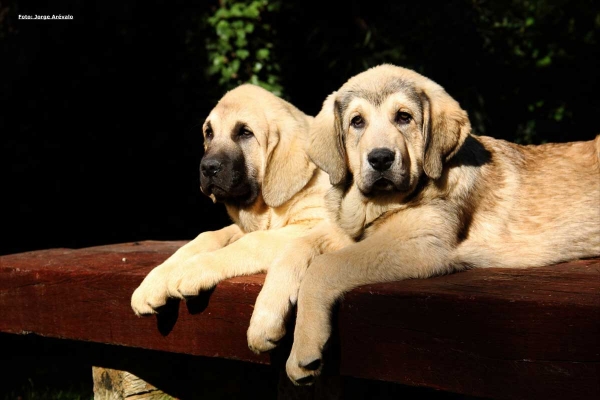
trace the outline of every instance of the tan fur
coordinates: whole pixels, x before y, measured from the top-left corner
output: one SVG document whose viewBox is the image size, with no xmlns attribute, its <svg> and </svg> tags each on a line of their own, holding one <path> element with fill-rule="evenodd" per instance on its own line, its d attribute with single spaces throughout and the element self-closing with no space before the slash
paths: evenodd
<svg viewBox="0 0 600 400">
<path fill-rule="evenodd" d="M 227 210 L 234 224 L 215 232 L 205 232 L 181 248 L 161 265 L 152 270 L 133 294 L 130 304 L 137 315 L 155 314 L 169 297 L 184 298 L 211 288 L 220 281 L 231 277 L 268 271 L 267 279 L 258 299 L 248 333 L 249 347 L 256 352 L 270 350 L 285 333 L 285 320 L 291 304 L 295 304 L 300 281 L 311 259 L 329 248 L 336 249 L 343 246 L 345 236 L 341 232 L 337 238 L 329 233 L 336 229 L 325 222 L 324 194 L 330 186 L 326 175 L 311 162 L 306 153 L 305 146 L 312 117 L 307 116 L 287 102 L 256 86 L 242 85 L 226 94 L 208 116 L 214 136 L 204 148 L 208 151 L 233 151 L 235 145 L 232 132 L 241 122 L 252 130 L 254 136 L 242 146 L 248 174 L 259 184 L 260 192 L 253 204 L 243 207 L 226 203 Z"/>
<path fill-rule="evenodd" d="M 357 242 L 334 252 L 315 257 L 300 287 L 294 344 L 287 365 L 288 374 L 292 380 L 301 382 L 319 373 L 321 353 L 330 333 L 330 311 L 333 304 L 342 294 L 356 286 L 378 282 L 427 277 L 469 268 L 492 267 L 530 267 L 547 265 L 566 260 L 600 255 L 600 135 L 593 141 L 535 146 L 523 146 L 472 134 L 467 114 L 438 84 L 412 71 L 388 64 L 370 69 L 352 78 L 327 100 L 311 131 L 309 155 L 330 174 L 334 186 L 327 195 L 327 204 L 334 221 Z M 378 180 L 383 172 L 374 171 L 367 156 L 376 148 L 390 148 L 396 156 L 385 176 L 390 181 Z M 410 122 L 402 122 L 400 111 L 410 114 Z M 337 148 L 337 142 L 345 143 L 342 149 Z"/>
</svg>

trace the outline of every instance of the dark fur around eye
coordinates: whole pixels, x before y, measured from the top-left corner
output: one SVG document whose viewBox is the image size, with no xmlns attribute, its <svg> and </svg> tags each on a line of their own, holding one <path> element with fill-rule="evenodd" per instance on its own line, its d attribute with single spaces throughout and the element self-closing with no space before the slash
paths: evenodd
<svg viewBox="0 0 600 400">
<path fill-rule="evenodd" d="M 251 131 L 246 127 L 242 127 L 239 129 L 238 136 L 238 137 L 243 138 L 249 138 L 254 136 L 253 132 Z"/>
<path fill-rule="evenodd" d="M 412 116 L 408 113 L 400 111 L 397 111 L 395 119 L 396 123 L 401 124 L 406 124 L 410 122 L 412 120 Z"/>
<path fill-rule="evenodd" d="M 364 127 L 365 123 L 364 119 L 360 116 L 358 115 L 354 117 L 353 117 L 350 123 L 351 126 L 356 129 L 360 129 Z"/>
</svg>

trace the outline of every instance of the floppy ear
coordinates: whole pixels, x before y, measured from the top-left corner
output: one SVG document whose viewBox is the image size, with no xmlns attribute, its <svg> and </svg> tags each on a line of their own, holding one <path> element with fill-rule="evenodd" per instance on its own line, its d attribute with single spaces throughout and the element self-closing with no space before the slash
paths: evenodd
<svg viewBox="0 0 600 400">
<path fill-rule="evenodd" d="M 268 138 L 267 155 L 265 174 L 262 185 L 262 195 L 266 204 L 271 207 L 278 207 L 289 200 L 305 186 L 313 176 L 316 167 L 310 160 L 305 150 L 305 144 L 307 140 L 310 119 L 298 110 L 288 107 L 284 112 L 285 116 L 275 120 Z"/>
<path fill-rule="evenodd" d="M 439 179 L 442 174 L 444 164 L 453 157 L 460 148 L 471 131 L 471 126 L 467 113 L 459 106 L 458 102 L 451 97 L 442 89 L 430 97 L 422 93 L 423 105 L 423 134 L 425 146 L 424 148 L 423 167 L 427 176 L 433 179 Z"/>
<path fill-rule="evenodd" d="M 319 114 L 316 116 L 311 125 L 307 152 L 314 163 L 320 168 L 329 174 L 331 185 L 337 185 L 345 178 L 347 169 L 345 157 L 345 151 L 342 136 L 342 131 L 341 122 L 337 110 L 336 91 L 327 97 Z"/>
</svg>

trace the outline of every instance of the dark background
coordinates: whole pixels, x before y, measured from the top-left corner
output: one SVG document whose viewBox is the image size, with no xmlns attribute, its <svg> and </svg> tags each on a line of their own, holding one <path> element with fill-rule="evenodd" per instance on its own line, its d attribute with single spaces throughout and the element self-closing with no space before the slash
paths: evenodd
<svg viewBox="0 0 600 400">
<path fill-rule="evenodd" d="M 402 2 L 398 1 L 352 0 L 343 2 L 266 0 L 210 1 L 54 1 L 49 4 L 31 1 L 11 0 L 0 2 L 0 254 L 56 247 L 77 247 L 143 240 L 191 239 L 201 231 L 216 229 L 230 223 L 222 205 L 215 205 L 200 193 L 198 167 L 202 154 L 201 123 L 224 92 L 245 81 L 256 82 L 284 97 L 308 114 L 316 115 L 324 98 L 354 74 L 385 61 L 414 69 L 437 81 L 468 110 L 475 132 L 525 144 L 553 141 L 591 140 L 599 132 L 600 2 L 591 0 L 552 1 L 538 0 L 499 1 L 463 0 Z M 52 342 L 41 342 L 50 348 L 24 354 L 31 339 L 4 338 L 5 348 L 14 347 L 6 340 L 21 341 L 1 359 L 5 386 L 0 388 L 0 397 L 52 398 L 38 386 L 65 386 L 75 394 L 55 398 L 90 398 L 92 392 L 88 366 L 65 358 Z M 19 14 L 70 14 L 73 20 L 18 20 Z"/>
<path fill-rule="evenodd" d="M 47 6 L 16 0 L 0 3 L 0 120 L 1 226 L 0 254 L 52 247 L 75 247 L 140 240 L 190 239 L 201 231 L 219 228 L 230 222 L 222 206 L 213 204 L 200 193 L 198 167 L 202 152 L 200 124 L 226 90 L 252 78 L 285 97 L 309 115 L 317 113 L 324 98 L 354 74 L 379 63 L 389 62 L 415 69 L 440 83 L 469 113 L 477 133 L 524 143 L 592 139 L 598 132 L 600 49 L 599 45 L 600 7 L 595 1 L 484 1 L 410 2 L 348 1 L 323 9 L 322 2 L 244 1 L 144 1 L 98 2 L 57 1 Z M 44 21 L 18 20 L 18 14 L 71 14 L 74 20 Z M 237 31 L 243 28 L 252 23 L 252 29 L 241 42 Z M 259 60 L 265 67 L 255 74 L 252 65 Z M 226 60 L 215 68 L 215 58 Z"/>
</svg>

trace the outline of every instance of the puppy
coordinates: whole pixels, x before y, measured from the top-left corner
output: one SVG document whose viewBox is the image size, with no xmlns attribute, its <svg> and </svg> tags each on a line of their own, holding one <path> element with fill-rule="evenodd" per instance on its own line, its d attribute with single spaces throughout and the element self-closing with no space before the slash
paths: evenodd
<svg viewBox="0 0 600 400">
<path fill-rule="evenodd" d="M 285 101 L 257 86 L 244 84 L 226 94 L 209 114 L 203 126 L 205 152 L 200 165 L 201 191 L 217 202 L 223 202 L 234 224 L 214 232 L 205 232 L 181 248 L 161 265 L 152 270 L 133 294 L 130 304 L 137 315 L 155 314 L 169 297 L 184 299 L 211 288 L 223 279 L 268 271 L 268 276 L 257 302 L 248 334 L 249 347 L 256 352 L 271 350 L 285 333 L 284 322 L 291 305 L 295 303 L 300 280 L 310 260 L 322 246 L 327 247 L 326 232 L 322 230 L 312 231 L 326 216 L 323 197 L 330 186 L 326 175 L 311 162 L 305 150 L 309 126 L 313 119 Z"/>
<path fill-rule="evenodd" d="M 287 363 L 288 376 L 296 383 L 308 383 L 320 372 L 322 350 L 330 334 L 330 311 L 337 298 L 354 287 L 371 283 L 429 277 L 470 268 L 501 267 L 515 268 L 541 266 L 571 259 L 600 256 L 600 136 L 588 142 L 523 146 L 472 134 L 468 115 L 440 85 L 413 71 L 390 65 L 381 65 L 353 77 L 326 100 L 311 129 L 309 155 L 318 166 L 327 172 L 334 187 L 328 192 L 326 202 L 333 221 L 357 242 L 339 250 L 314 258 L 301 285 L 293 348 Z"/>
</svg>

